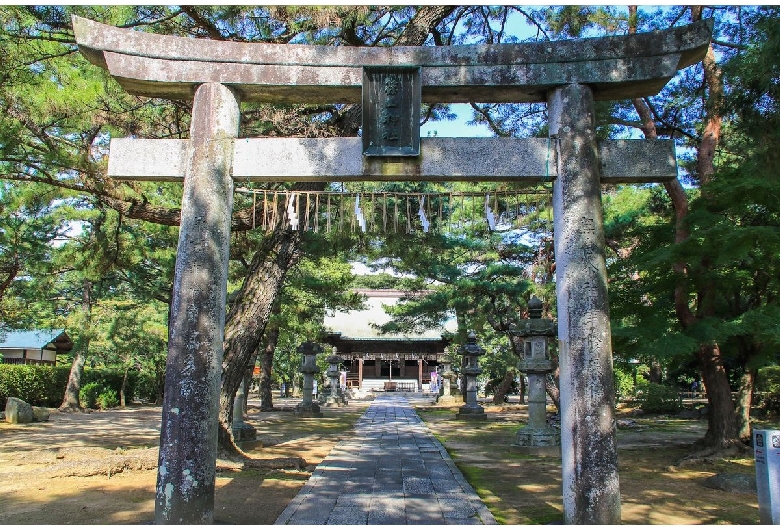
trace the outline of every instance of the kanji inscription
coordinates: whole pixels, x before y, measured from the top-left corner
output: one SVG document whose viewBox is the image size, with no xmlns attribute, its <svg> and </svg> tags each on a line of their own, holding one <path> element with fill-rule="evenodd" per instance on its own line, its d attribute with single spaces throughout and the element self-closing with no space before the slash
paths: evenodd
<svg viewBox="0 0 780 530">
<path fill-rule="evenodd" d="M 367 156 L 420 156 L 420 134 L 419 130 L 421 99 L 420 67 L 379 67 L 375 68 L 365 67 L 363 71 L 363 153 Z"/>
</svg>

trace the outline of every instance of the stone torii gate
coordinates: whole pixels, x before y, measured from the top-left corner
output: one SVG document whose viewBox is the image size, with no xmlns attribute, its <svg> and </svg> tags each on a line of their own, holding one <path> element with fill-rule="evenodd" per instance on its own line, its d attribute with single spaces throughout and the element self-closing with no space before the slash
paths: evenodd
<svg viewBox="0 0 780 530">
<path fill-rule="evenodd" d="M 656 94 L 681 69 L 700 61 L 711 39 L 712 21 L 643 34 L 556 42 L 464 46 L 371 48 L 233 43 L 164 36 L 119 29 L 74 16 L 73 25 L 80 51 L 93 63 L 106 69 L 130 93 L 149 97 L 194 100 L 190 140 L 113 139 L 111 143 L 108 175 L 118 179 L 183 180 L 181 220 L 174 284 L 155 511 L 156 523 L 213 523 L 217 414 L 222 359 L 233 181 L 491 180 L 528 183 L 553 180 L 554 231 L 560 351 L 560 387 L 564 518 L 567 524 L 618 524 L 621 520 L 615 432 L 613 375 L 600 185 L 605 183 L 666 181 L 676 178 L 675 150 L 671 141 L 596 141 L 593 101 L 638 98 Z M 359 138 L 305 139 L 237 139 L 241 102 L 312 103 L 360 103 L 365 72 L 374 67 L 417 68 L 422 101 L 433 103 L 484 102 L 547 102 L 549 115 L 549 139 L 421 139 L 417 156 L 370 156 Z"/>
</svg>

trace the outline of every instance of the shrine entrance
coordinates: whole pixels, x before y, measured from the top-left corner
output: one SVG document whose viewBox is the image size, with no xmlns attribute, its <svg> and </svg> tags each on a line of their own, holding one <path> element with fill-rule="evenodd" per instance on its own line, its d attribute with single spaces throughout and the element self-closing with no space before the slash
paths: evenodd
<svg viewBox="0 0 780 530">
<path fill-rule="evenodd" d="M 392 319 L 384 308 L 394 306 L 405 293 L 391 289 L 356 289 L 355 292 L 365 297 L 365 308 L 360 310 L 338 311 L 326 315 L 323 325 L 326 331 L 323 341 L 333 346 L 335 354 L 342 358 L 347 374 L 347 386 L 363 391 L 383 390 L 387 387 L 386 382 L 394 382 L 406 391 L 421 392 L 429 389 L 431 372 L 435 372 L 445 355 L 449 341 L 446 336 L 455 332 L 456 328 L 454 321 L 449 321 L 439 330 L 429 330 L 419 333 L 381 333 L 378 328 Z"/>
<path fill-rule="evenodd" d="M 223 352 L 226 290 L 234 181 L 502 181 L 531 185 L 552 181 L 558 320 L 564 521 L 568 524 L 619 524 L 621 519 L 614 409 L 614 389 L 601 197 L 601 184 L 670 181 L 678 175 L 672 141 L 631 140 L 597 141 L 594 102 L 654 96 L 679 70 L 702 60 L 711 38 L 712 20 L 652 33 L 568 41 L 435 47 L 339 47 L 234 43 L 172 37 L 115 28 L 76 17 L 72 18 L 78 49 L 93 63 L 106 69 L 130 94 L 194 101 L 189 140 L 111 139 L 108 176 L 118 179 L 183 180 L 181 224 L 172 302 L 155 517 L 156 523 L 212 523 L 216 461 L 216 427 Z M 479 139 L 419 138 L 419 103 L 548 103 L 549 138 L 483 138 Z M 284 103 L 358 103 L 363 97 L 363 138 L 238 138 L 241 101 Z M 287 227 L 303 229 L 302 222 Z"/>
</svg>

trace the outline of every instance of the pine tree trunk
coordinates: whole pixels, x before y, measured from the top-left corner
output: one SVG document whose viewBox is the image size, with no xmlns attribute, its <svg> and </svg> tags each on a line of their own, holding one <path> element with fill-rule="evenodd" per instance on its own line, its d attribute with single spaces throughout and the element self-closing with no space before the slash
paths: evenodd
<svg viewBox="0 0 780 530">
<path fill-rule="evenodd" d="M 164 396 L 165 378 L 165 367 L 163 364 L 162 369 L 155 369 L 155 379 L 156 391 L 155 400 L 154 404 L 158 406 L 162 405 Z"/>
<path fill-rule="evenodd" d="M 81 410 L 79 400 L 79 396 L 81 385 L 81 380 L 90 342 L 90 325 L 92 301 L 91 297 L 92 287 L 92 283 L 88 280 L 84 280 L 82 294 L 82 309 L 85 320 L 87 322 L 86 329 L 82 330 L 83 334 L 79 346 L 76 350 L 72 364 L 62 403 L 59 408 L 61 411 L 72 411 Z"/>
<path fill-rule="evenodd" d="M 555 378 L 558 372 L 558 368 L 554 373 L 555 375 L 549 373 L 545 379 L 545 384 L 546 392 L 553 402 L 558 412 L 560 413 L 560 393 L 559 388 L 556 384 Z"/>
<path fill-rule="evenodd" d="M 273 364 L 273 359 L 279 335 L 279 329 L 277 325 L 268 330 L 266 334 L 266 345 L 262 353 L 261 362 L 261 372 L 259 384 L 260 391 L 261 411 L 269 411 L 273 410 L 273 404 L 271 383 L 272 379 L 271 377 Z"/>
<path fill-rule="evenodd" d="M 701 346 L 698 355 L 703 382 L 707 390 L 707 396 L 709 409 L 708 420 L 708 430 L 704 438 L 705 445 L 709 448 L 727 448 L 738 442 L 738 422 L 727 376 L 719 346 L 714 343 Z"/>
<path fill-rule="evenodd" d="M 125 409 L 126 405 L 126 390 L 129 371 L 129 365 L 126 365 L 123 375 L 122 383 L 120 389 L 120 407 Z"/>
<path fill-rule="evenodd" d="M 510 390 L 516 374 L 515 370 L 508 370 L 505 374 L 499 386 L 496 390 L 493 399 L 493 403 L 497 405 L 503 404 L 507 395 Z"/>
<path fill-rule="evenodd" d="M 738 394 L 736 411 L 738 424 L 738 438 L 745 443 L 750 443 L 751 434 L 750 421 L 750 414 L 755 382 L 757 374 L 757 370 L 753 369 L 746 369 L 740 379 Z"/>
<path fill-rule="evenodd" d="M 710 407 L 709 428 L 704 438 L 705 445 L 714 448 L 729 447 L 737 438 L 737 419 L 721 354 L 718 345 L 703 343 L 697 354 Z M 720 139 L 722 120 L 720 104 L 723 95 L 722 74 L 716 62 L 712 44 L 703 59 L 704 83 L 707 92 L 706 113 L 704 120 L 702 137 L 697 149 L 696 164 L 696 175 L 703 186 L 709 182 L 714 172 L 714 157 Z M 674 273 L 680 278 L 674 292 L 675 311 L 682 328 L 687 330 L 702 318 L 712 316 L 714 285 L 706 286 L 698 295 L 699 306 L 696 315 L 691 309 L 691 301 L 685 279 L 693 273 L 683 261 L 673 264 Z M 687 195 L 679 180 L 676 179 L 663 185 L 672 202 L 675 216 L 675 244 L 684 243 L 690 235 L 687 223 L 689 204 Z M 637 98 L 633 103 L 643 123 L 642 130 L 647 139 L 657 138 L 656 126 L 649 108 L 643 100 Z M 702 6 L 691 6 L 692 21 L 699 21 L 702 17 Z M 709 271 L 712 265 L 706 255 L 698 265 L 699 272 Z M 706 201 L 707 195 L 704 191 L 701 197 Z"/>
<path fill-rule="evenodd" d="M 525 398 L 527 389 L 525 381 L 525 376 L 524 378 L 521 373 L 521 375 L 519 378 L 519 403 L 521 404 L 525 403 Z"/>
<path fill-rule="evenodd" d="M 62 404 L 60 405 L 59 410 L 64 411 L 74 411 L 81 410 L 79 402 L 79 396 L 81 384 L 81 379 L 86 358 L 83 354 L 80 347 L 75 353 L 70 372 Z M 84 347 L 88 347 L 89 340 L 84 341 Z"/>
<path fill-rule="evenodd" d="M 221 389 L 218 436 L 220 449 L 234 455 L 242 454 L 235 444 L 232 432 L 233 400 L 239 385 L 243 382 L 245 367 L 258 347 L 268 322 L 273 304 L 281 291 L 286 273 L 299 257 L 300 233 L 280 228 L 270 234 L 254 257 L 248 274 L 234 302 L 226 319 L 225 338 L 225 355 Z"/>
</svg>

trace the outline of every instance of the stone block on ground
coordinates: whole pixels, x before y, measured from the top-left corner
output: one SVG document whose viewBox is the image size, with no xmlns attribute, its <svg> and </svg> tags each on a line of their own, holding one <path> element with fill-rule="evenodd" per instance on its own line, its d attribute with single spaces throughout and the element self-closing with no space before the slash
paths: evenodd
<svg viewBox="0 0 780 530">
<path fill-rule="evenodd" d="M 50 417 L 50 411 L 45 407 L 40 407 L 32 406 L 33 416 L 33 421 L 38 422 L 47 422 Z"/>
<path fill-rule="evenodd" d="M 702 484 L 707 488 L 720 490 L 731 493 L 756 493 L 756 477 L 751 475 L 742 473 L 720 473 L 706 479 Z"/>
<path fill-rule="evenodd" d="M 29 423 L 33 421 L 34 415 L 32 406 L 20 399 L 15 397 L 8 397 L 7 400 L 5 411 L 6 422 L 14 424 L 25 423 Z"/>
</svg>

